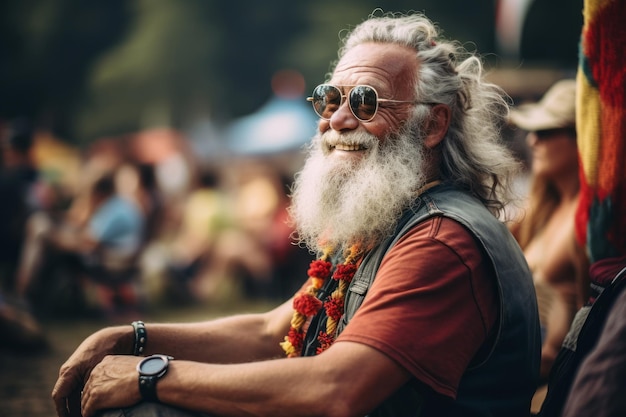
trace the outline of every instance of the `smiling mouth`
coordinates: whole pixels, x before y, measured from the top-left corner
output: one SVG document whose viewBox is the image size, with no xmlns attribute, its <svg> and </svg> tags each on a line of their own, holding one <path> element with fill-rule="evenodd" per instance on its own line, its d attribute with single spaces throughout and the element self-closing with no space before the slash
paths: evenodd
<svg viewBox="0 0 626 417">
<path fill-rule="evenodd" d="M 358 144 L 337 144 L 335 145 L 331 145 L 329 146 L 330 150 L 351 151 L 361 151 L 369 149 L 365 146 Z"/>
</svg>

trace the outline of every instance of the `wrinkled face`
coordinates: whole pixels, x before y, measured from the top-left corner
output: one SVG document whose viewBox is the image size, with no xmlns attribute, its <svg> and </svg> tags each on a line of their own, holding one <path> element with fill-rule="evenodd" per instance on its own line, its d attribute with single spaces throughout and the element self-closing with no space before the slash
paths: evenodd
<svg viewBox="0 0 626 417">
<path fill-rule="evenodd" d="M 377 91 L 379 99 L 389 99 L 409 102 L 415 100 L 414 81 L 418 66 L 414 50 L 398 45 L 368 43 L 357 46 L 345 54 L 338 64 L 329 83 L 341 88 L 344 95 L 348 94 L 352 85 L 369 85 Z M 356 131 L 367 132 L 382 141 L 391 133 L 398 132 L 411 113 L 412 104 L 383 102 L 379 103 L 378 110 L 374 118 L 365 122 L 356 118 L 349 108 L 347 99 L 343 103 L 328 120 L 319 120 L 319 131 L 325 138 L 328 156 L 332 158 L 358 158 L 368 150 L 359 144 L 349 144 L 342 141 L 341 134 Z"/>
<path fill-rule="evenodd" d="M 409 120 L 412 113 L 412 103 L 380 103 L 377 114 L 369 121 L 358 120 L 345 102 L 325 120 L 320 120 L 318 133 L 313 140 L 311 151 L 303 169 L 296 178 L 292 195 L 291 215 L 295 221 L 299 239 L 313 250 L 321 250 L 326 244 L 339 250 L 357 242 L 367 245 L 377 243 L 392 232 L 400 215 L 415 199 L 417 190 L 426 183 L 424 135 L 416 118 Z M 339 64 L 329 84 L 340 86 L 368 85 L 376 89 L 381 99 L 414 101 L 412 80 L 417 68 L 415 55 L 401 46 L 368 44 L 359 46 L 346 54 Z M 342 92 L 348 94 L 349 88 Z"/>
<path fill-rule="evenodd" d="M 561 176 L 568 175 L 577 175 L 578 165 L 578 153 L 576 140 L 574 131 L 571 129 L 552 129 L 535 132 L 530 132 L 527 137 L 527 141 L 532 151 L 532 171 L 534 175 L 540 176 L 549 179 L 555 179 Z"/>
</svg>

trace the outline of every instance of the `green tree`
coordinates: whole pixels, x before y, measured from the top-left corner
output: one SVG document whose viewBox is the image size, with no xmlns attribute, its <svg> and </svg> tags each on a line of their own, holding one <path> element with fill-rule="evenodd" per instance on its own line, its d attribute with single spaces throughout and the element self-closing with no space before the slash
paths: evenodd
<svg viewBox="0 0 626 417">
<path fill-rule="evenodd" d="M 367 17 L 381 3 L 374 0 L 268 0 L 261 2 L 257 0 L 5 0 L 0 6 L 0 120 L 22 115 L 29 116 L 64 139 L 78 143 L 87 143 L 101 136 L 114 135 L 156 125 L 183 127 L 197 118 L 209 118 L 219 123 L 253 112 L 271 96 L 270 79 L 275 71 L 289 67 L 303 73 L 309 89 L 323 80 L 336 56 L 340 32 L 349 29 Z M 495 66 L 499 64 L 494 44 L 495 1 L 491 0 L 424 0 L 418 3 L 406 0 L 386 0 L 383 11 L 423 11 L 443 28 L 445 37 L 458 40 L 487 57 Z M 543 64 L 568 64 L 561 58 L 574 55 L 580 29 L 580 7 L 558 0 L 558 7 L 550 6 L 552 0 L 535 0 L 522 43 L 524 66 L 536 59 Z M 539 24 L 547 7 L 550 24 Z"/>
<path fill-rule="evenodd" d="M 217 77 L 214 67 L 220 45 L 223 41 L 221 29 L 208 23 L 212 14 L 207 2 L 196 0 L 173 1 L 165 0 L 138 0 L 133 3 L 130 27 L 124 41 L 95 59 L 82 100 L 82 105 L 76 115 L 76 133 L 87 141 L 103 135 L 113 135 L 156 125 L 174 125 L 193 105 L 204 106 Z"/>
<path fill-rule="evenodd" d="M 8 119 L 20 116 L 29 117 L 39 123 L 63 135 L 67 133 L 72 123 L 73 114 L 77 106 L 84 87 L 90 65 L 95 57 L 123 36 L 128 19 L 125 0 L 94 0 L 87 2 L 79 0 L 11 0 L 0 2 L 0 98 L 0 119 Z"/>
</svg>

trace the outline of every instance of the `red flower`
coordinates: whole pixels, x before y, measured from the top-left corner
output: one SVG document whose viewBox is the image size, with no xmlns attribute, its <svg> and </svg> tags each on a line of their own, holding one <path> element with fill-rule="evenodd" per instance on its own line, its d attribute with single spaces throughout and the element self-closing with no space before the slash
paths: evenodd
<svg viewBox="0 0 626 417">
<path fill-rule="evenodd" d="M 357 245 L 350 248 L 350 252 L 346 257 L 346 264 L 338 265 L 332 279 L 340 281 L 338 289 L 332 294 L 330 298 L 323 302 L 315 296 L 324 283 L 330 276 L 333 267 L 332 263 L 321 259 L 315 260 L 311 263 L 307 273 L 311 283 L 307 289 L 296 296 L 293 303 L 294 313 L 292 320 L 292 325 L 286 338 L 286 343 L 280 343 L 289 358 L 299 356 L 304 344 L 305 333 L 301 329 L 306 321 L 304 317 L 311 317 L 318 313 L 323 306 L 326 312 L 328 329 L 334 330 L 336 322 L 342 317 L 344 308 L 345 288 L 344 282 L 350 284 L 357 270 L 356 264 L 353 258 L 362 256 Z M 321 331 L 317 339 L 319 346 L 316 350 L 316 355 L 328 349 L 334 343 L 334 336 Z M 324 260 L 329 255 L 330 249 L 324 253 Z"/>
<path fill-rule="evenodd" d="M 302 293 L 295 298 L 293 303 L 293 307 L 297 312 L 306 316 L 312 316 L 318 312 L 322 305 L 322 301 L 310 294 Z"/>
<path fill-rule="evenodd" d="M 320 332 L 318 339 L 319 344 L 320 344 L 316 350 L 316 354 L 319 354 L 326 350 L 331 346 L 334 341 L 333 337 L 324 332 Z"/>
<path fill-rule="evenodd" d="M 324 303 L 324 307 L 328 316 L 337 322 L 342 316 L 344 311 L 344 302 L 343 298 L 338 298 L 332 297 Z"/>
<path fill-rule="evenodd" d="M 356 264 L 342 264 L 338 265 L 332 277 L 335 280 L 343 280 L 350 283 L 357 269 Z"/>
<path fill-rule="evenodd" d="M 293 328 L 291 328 L 288 333 L 288 339 L 289 341 L 296 351 L 300 351 L 302 349 L 304 337 L 304 333 L 300 331 Z"/>
<path fill-rule="evenodd" d="M 326 261 L 320 260 L 316 260 L 311 262 L 310 267 L 307 273 L 308 276 L 322 279 L 326 279 L 329 276 L 332 265 L 331 263 Z"/>
</svg>

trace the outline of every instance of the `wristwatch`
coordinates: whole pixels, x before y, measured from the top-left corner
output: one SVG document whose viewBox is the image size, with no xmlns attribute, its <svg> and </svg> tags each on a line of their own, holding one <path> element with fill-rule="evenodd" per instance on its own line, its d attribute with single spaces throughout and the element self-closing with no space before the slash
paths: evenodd
<svg viewBox="0 0 626 417">
<path fill-rule="evenodd" d="M 169 362 L 174 357 L 158 354 L 156 355 L 148 356 L 138 363 L 137 368 L 139 375 L 139 390 L 143 399 L 147 401 L 158 402 L 158 399 L 156 393 L 156 382 L 167 373 Z"/>
</svg>

